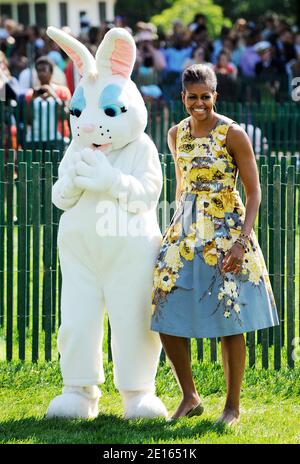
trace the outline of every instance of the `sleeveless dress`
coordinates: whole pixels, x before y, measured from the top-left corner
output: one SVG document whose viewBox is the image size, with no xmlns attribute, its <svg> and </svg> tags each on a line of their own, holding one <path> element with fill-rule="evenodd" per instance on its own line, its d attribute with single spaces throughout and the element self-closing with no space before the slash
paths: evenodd
<svg viewBox="0 0 300 464">
<path fill-rule="evenodd" d="M 209 338 L 227 336 L 274 326 L 279 324 L 275 302 L 263 256 L 254 232 L 251 232 L 250 239 L 239 274 L 223 273 L 220 270 L 223 258 L 240 234 L 245 216 L 245 208 L 236 189 L 237 167 L 234 159 L 227 150 L 225 145 L 227 132 L 233 121 L 223 115 L 207 137 L 194 138 L 191 134 L 189 118 L 182 120 L 178 126 L 176 143 L 177 161 L 182 180 L 180 200 L 172 221 L 165 233 L 155 267 L 152 297 L 152 314 L 151 329 L 166 334 L 190 338 Z"/>
</svg>

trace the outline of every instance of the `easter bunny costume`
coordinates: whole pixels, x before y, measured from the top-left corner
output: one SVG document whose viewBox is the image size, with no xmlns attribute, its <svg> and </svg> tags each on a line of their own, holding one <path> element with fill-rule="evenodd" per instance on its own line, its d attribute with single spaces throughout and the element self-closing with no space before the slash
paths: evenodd
<svg viewBox="0 0 300 464">
<path fill-rule="evenodd" d="M 144 132 L 147 122 L 147 111 L 141 95 L 130 78 L 136 53 L 134 40 L 126 30 L 115 27 L 106 34 L 94 58 L 84 45 L 59 29 L 50 26 L 46 32 L 73 60 L 82 77 L 73 95 L 70 105 L 72 140 L 60 164 L 58 180 L 53 187 L 52 198 L 55 205 L 64 211 L 59 223 L 58 242 L 62 274 L 61 321 L 58 337 L 58 346 L 64 386 L 62 394 L 53 399 L 48 408 L 47 416 L 94 418 L 98 415 L 98 401 L 101 395 L 98 385 L 104 382 L 102 345 L 104 313 L 107 309 L 110 324 L 115 386 L 122 396 L 126 418 L 166 416 L 167 412 L 162 402 L 155 394 L 155 378 L 161 347 L 159 335 L 150 331 L 152 278 L 154 264 L 162 240 L 156 217 L 156 208 L 162 186 L 162 174 L 156 147 Z"/>
</svg>

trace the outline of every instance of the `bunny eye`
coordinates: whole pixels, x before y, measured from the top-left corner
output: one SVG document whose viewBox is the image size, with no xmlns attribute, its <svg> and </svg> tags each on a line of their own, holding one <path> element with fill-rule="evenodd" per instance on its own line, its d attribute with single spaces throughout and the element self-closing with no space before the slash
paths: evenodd
<svg viewBox="0 0 300 464">
<path fill-rule="evenodd" d="M 80 117 L 80 116 L 82 112 L 81 110 L 77 109 L 70 109 L 69 112 L 72 115 L 78 117 L 76 118 Z"/>
<path fill-rule="evenodd" d="M 122 113 L 127 111 L 125 108 L 125 107 L 120 108 L 119 106 L 115 105 L 111 105 L 104 107 L 104 111 L 106 115 L 110 117 L 114 117 L 119 115 Z"/>
</svg>

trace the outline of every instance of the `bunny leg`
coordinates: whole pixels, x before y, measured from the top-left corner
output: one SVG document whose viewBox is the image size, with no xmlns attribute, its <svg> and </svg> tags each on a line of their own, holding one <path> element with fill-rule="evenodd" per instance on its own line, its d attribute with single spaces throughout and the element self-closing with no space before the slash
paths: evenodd
<svg viewBox="0 0 300 464">
<path fill-rule="evenodd" d="M 102 353 L 104 302 L 103 295 L 101 291 L 95 274 L 71 253 L 60 249 L 60 257 L 63 280 L 61 306 L 62 319 L 58 337 L 58 348 L 60 355 L 60 362 L 64 385 L 62 394 L 52 400 L 48 409 L 47 417 L 59 416 L 64 417 L 80 417 L 85 418 L 98 416 L 98 401 L 101 394 L 96 384 L 104 382 L 103 360 Z"/>
<path fill-rule="evenodd" d="M 158 334 L 150 331 L 152 271 L 152 265 L 147 269 L 140 268 L 134 275 L 128 272 L 119 277 L 117 287 L 105 287 L 105 295 L 112 334 L 112 352 L 114 364 L 114 379 L 116 387 L 120 392 L 123 400 L 126 418 L 135 417 L 166 417 L 167 413 L 165 406 L 155 395 L 155 378 L 161 350 L 161 344 Z"/>
</svg>

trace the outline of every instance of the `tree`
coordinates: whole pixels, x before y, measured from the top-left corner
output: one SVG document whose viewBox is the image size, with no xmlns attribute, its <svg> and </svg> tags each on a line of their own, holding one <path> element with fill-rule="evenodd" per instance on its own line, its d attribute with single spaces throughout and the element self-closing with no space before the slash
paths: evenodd
<svg viewBox="0 0 300 464">
<path fill-rule="evenodd" d="M 152 16 L 173 4 L 175 0 L 147 0 L 149 1 L 141 0 L 117 0 L 115 7 L 115 14 L 119 15 L 124 17 L 128 25 L 132 27 L 139 21 L 144 21 L 148 22 Z"/>
<path fill-rule="evenodd" d="M 280 16 L 282 16 L 291 21 L 296 21 L 300 26 L 300 4 L 299 0 L 243 0 L 242 2 L 239 0 L 215 0 L 215 3 L 222 6 L 225 15 L 229 16 L 234 20 L 240 17 L 257 22 L 264 16 L 266 12 L 271 12 L 276 13 Z"/>
<path fill-rule="evenodd" d="M 193 19 L 196 13 L 202 13 L 206 15 L 207 19 L 207 25 L 210 36 L 214 37 L 220 34 L 222 26 L 226 26 L 230 27 L 231 23 L 230 19 L 224 17 L 222 8 L 218 5 L 215 5 L 212 0 L 175 0 L 172 6 L 164 10 L 159 14 L 157 14 L 151 18 L 152 22 L 165 32 L 171 31 L 172 23 L 175 19 L 180 19 L 184 24 L 188 24 L 193 21 Z"/>
</svg>

